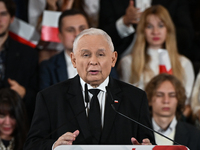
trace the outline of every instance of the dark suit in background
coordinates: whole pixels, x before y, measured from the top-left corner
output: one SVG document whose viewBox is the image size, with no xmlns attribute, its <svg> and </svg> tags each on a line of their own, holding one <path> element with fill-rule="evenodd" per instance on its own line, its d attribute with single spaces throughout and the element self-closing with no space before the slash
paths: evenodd
<svg viewBox="0 0 200 150">
<path fill-rule="evenodd" d="M 199 150 L 200 146 L 200 131 L 193 126 L 189 124 L 184 122 L 178 121 L 176 128 L 175 136 L 174 140 L 179 143 L 186 146 L 191 150 Z"/>
<path fill-rule="evenodd" d="M 67 65 L 66 63 L 64 51 L 62 51 L 62 52 L 52 57 L 48 60 L 41 62 L 40 67 L 40 74 L 39 72 L 40 79 L 39 90 L 45 89 L 46 88 L 52 85 L 68 79 Z M 111 76 L 115 78 L 116 79 L 118 79 L 118 76 L 116 71 L 115 68 L 112 68 L 111 72 Z"/>
<path fill-rule="evenodd" d="M 78 129 L 80 132 L 73 144 L 91 144 L 91 135 L 85 110 L 85 106 L 83 98 L 82 93 L 80 82 L 80 78 L 77 74 L 77 76 L 73 78 L 50 87 L 40 92 L 37 97 L 36 108 L 33 119 L 31 129 L 28 134 L 28 138 L 25 145 L 25 150 L 50 150 L 54 142 L 62 135 L 67 132 L 73 132 Z M 107 97 L 105 107 L 104 122 L 102 134 L 100 144 L 131 144 L 131 137 L 135 137 L 140 143 L 144 138 L 149 138 L 153 145 L 155 143 L 153 133 L 150 131 L 119 115 L 115 113 L 111 106 L 112 101 L 110 97 Z M 146 96 L 145 92 L 133 86 L 117 80 L 110 77 L 108 86 L 110 89 L 114 99 L 119 101 L 114 104 L 115 108 L 122 113 L 150 127 L 151 129 L 151 123 L 150 118 L 148 114 L 148 105 Z M 47 137 L 46 136 L 50 133 L 56 129 L 56 131 Z M 65 124 L 61 128 L 57 129 L 61 124 Z M 47 138 L 43 139 L 45 137 Z"/>
<path fill-rule="evenodd" d="M 171 17 L 175 25 L 177 33 L 178 48 L 179 52 L 180 53 L 186 56 L 188 56 L 190 52 L 190 48 L 192 44 L 193 38 L 194 33 L 191 21 L 188 7 L 187 2 L 186 0 L 152 0 L 152 5 L 156 5 L 159 4 L 163 6 L 168 10 Z M 116 21 L 125 14 L 127 8 L 130 0 L 101 0 L 100 3 L 99 27 L 108 33 L 111 37 L 112 38 L 115 49 L 118 53 L 120 55 L 123 53 L 133 40 L 134 33 L 125 38 L 121 39 L 116 28 Z"/>
<path fill-rule="evenodd" d="M 6 42 L 5 59 L 5 79 L 4 77 L 2 88 L 5 87 L 10 87 L 9 83 L 7 82 L 8 78 L 15 80 L 26 89 L 26 94 L 23 100 L 27 109 L 27 112 L 29 117 L 29 121 L 31 120 L 34 110 L 36 94 L 38 90 L 38 77 L 37 79 L 38 71 L 38 56 L 36 50 L 35 50 L 30 47 L 20 43 L 16 41 L 9 37 L 8 38 Z"/>
</svg>

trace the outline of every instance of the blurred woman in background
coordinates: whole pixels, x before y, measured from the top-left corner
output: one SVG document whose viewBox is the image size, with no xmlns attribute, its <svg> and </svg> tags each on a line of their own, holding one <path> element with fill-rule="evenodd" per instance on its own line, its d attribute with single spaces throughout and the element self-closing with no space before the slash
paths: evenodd
<svg viewBox="0 0 200 150">
<path fill-rule="evenodd" d="M 23 102 L 18 94 L 14 91 L 8 88 L 3 88 L 5 89 L 0 89 L 0 150 L 21 150 L 23 149 L 23 145 L 26 138 L 27 131 L 28 131 L 27 125 L 27 121 L 25 109 Z"/>
</svg>

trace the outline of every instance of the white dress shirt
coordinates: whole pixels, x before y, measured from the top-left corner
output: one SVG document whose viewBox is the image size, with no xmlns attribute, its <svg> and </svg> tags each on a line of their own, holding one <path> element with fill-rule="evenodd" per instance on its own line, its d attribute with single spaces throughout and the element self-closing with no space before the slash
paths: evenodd
<svg viewBox="0 0 200 150">
<path fill-rule="evenodd" d="M 152 117 L 152 125 L 154 130 L 168 137 L 173 140 L 174 140 L 175 134 L 176 129 L 177 121 L 176 117 L 174 117 L 168 128 L 165 130 L 164 130 L 161 128 L 160 127 L 155 121 Z M 156 144 L 159 145 L 173 145 L 173 142 L 160 135 L 156 133 L 154 133 L 155 139 Z"/>
<path fill-rule="evenodd" d="M 106 88 L 104 88 L 108 85 L 109 81 L 109 77 L 107 77 L 104 82 L 99 85 L 98 87 L 94 88 L 91 85 L 87 84 L 88 86 L 88 90 L 92 89 L 99 89 L 100 91 L 97 97 L 98 97 L 100 108 L 101 114 L 101 118 L 102 126 L 103 128 L 104 120 L 104 113 L 105 109 L 106 93 Z M 80 82 L 82 87 L 82 91 L 84 100 L 85 101 L 85 83 L 80 77 Z M 89 97 L 89 101 L 88 108 L 91 106 L 89 105 L 92 97 L 93 96 L 89 91 L 88 93 Z M 85 106 L 87 106 L 87 103 L 85 102 Z M 88 110 L 87 113 L 88 115 Z"/>
</svg>

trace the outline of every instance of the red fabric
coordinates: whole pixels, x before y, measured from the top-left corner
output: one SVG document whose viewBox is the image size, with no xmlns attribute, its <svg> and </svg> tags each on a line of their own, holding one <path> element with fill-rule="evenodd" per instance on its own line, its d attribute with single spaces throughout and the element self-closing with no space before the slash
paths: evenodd
<svg viewBox="0 0 200 150">
<path fill-rule="evenodd" d="M 160 75 L 162 73 L 172 74 L 172 70 L 171 68 L 168 72 L 165 65 L 159 65 L 159 71 Z"/>
<path fill-rule="evenodd" d="M 178 146 L 163 146 L 159 145 L 158 147 L 158 145 L 156 146 L 151 150 L 186 150 L 188 149 L 184 146 L 180 146 L 182 145 Z"/>
<path fill-rule="evenodd" d="M 15 40 L 19 42 L 29 46 L 33 48 L 37 47 L 36 46 L 35 44 L 23 38 L 12 32 L 9 32 L 9 35 Z"/>
<path fill-rule="evenodd" d="M 60 41 L 58 37 L 58 32 L 59 34 L 58 29 L 59 28 L 47 26 L 42 26 L 41 39 L 41 40 L 51 42 L 55 42 L 60 43 Z"/>
</svg>

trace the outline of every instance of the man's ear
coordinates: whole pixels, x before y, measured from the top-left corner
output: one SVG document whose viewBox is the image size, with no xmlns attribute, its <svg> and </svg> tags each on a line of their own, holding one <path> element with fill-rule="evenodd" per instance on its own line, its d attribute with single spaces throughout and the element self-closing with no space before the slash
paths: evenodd
<svg viewBox="0 0 200 150">
<path fill-rule="evenodd" d="M 76 68 L 76 60 L 75 56 L 73 52 L 70 53 L 71 61 L 72 63 L 74 68 Z"/>
<path fill-rule="evenodd" d="M 112 54 L 112 67 L 116 67 L 115 66 L 117 59 L 118 55 L 116 51 L 115 50 Z"/>
<path fill-rule="evenodd" d="M 59 32 L 57 36 L 58 36 L 59 39 L 62 43 L 62 36 L 60 32 Z"/>
<path fill-rule="evenodd" d="M 15 16 L 13 16 L 12 18 L 11 16 L 10 24 L 13 23 Z"/>
</svg>

